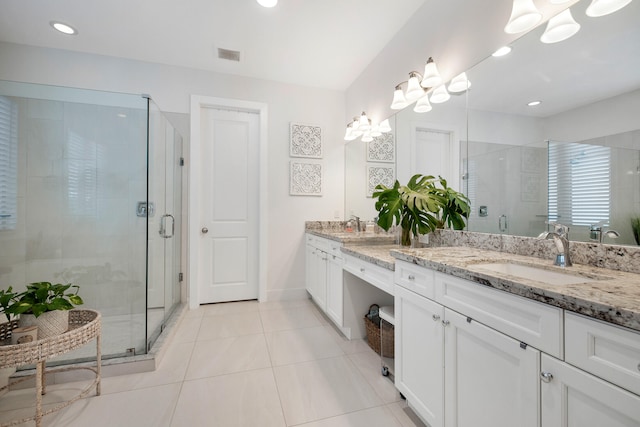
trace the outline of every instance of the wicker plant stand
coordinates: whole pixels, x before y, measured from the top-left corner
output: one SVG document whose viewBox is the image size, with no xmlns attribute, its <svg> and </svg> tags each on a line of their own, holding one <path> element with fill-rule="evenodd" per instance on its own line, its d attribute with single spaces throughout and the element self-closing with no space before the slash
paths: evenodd
<svg viewBox="0 0 640 427">
<path fill-rule="evenodd" d="M 0 343 L 9 343 L 5 345 L 0 345 L 0 368 L 8 368 L 36 364 L 36 373 L 14 381 L 0 389 L 2 391 L 13 385 L 29 379 L 35 376 L 36 388 L 36 408 L 34 416 L 1 424 L 0 427 L 7 427 L 34 420 L 36 427 L 40 427 L 43 416 L 57 411 L 88 395 L 91 389 L 95 386 L 96 395 L 100 395 L 101 365 L 101 316 L 99 312 L 92 310 L 70 310 L 69 315 L 69 329 L 62 334 L 23 344 L 10 345 L 11 331 L 19 326 L 17 320 L 0 324 Z M 95 380 L 77 395 L 68 401 L 61 403 L 43 412 L 42 407 L 42 397 L 46 392 L 45 373 L 51 373 L 69 371 L 78 369 L 86 369 L 95 373 Z M 46 369 L 46 360 L 63 354 L 82 346 L 94 338 L 96 339 L 96 367 L 67 367 Z"/>
</svg>

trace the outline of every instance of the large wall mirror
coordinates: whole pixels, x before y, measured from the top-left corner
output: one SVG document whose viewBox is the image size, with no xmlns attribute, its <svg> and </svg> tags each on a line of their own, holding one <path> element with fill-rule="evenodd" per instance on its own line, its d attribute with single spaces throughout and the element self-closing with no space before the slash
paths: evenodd
<svg viewBox="0 0 640 427">
<path fill-rule="evenodd" d="M 582 28 L 572 37 L 556 44 L 544 44 L 539 40 L 546 26 L 540 26 L 513 43 L 511 53 L 503 57 L 490 57 L 467 72 L 473 85 L 468 93 L 468 142 L 462 146 L 463 189 L 472 201 L 472 213 L 467 226 L 472 231 L 534 236 L 546 229 L 548 220 L 570 225 L 570 240 L 586 241 L 602 238 L 604 243 L 637 245 L 631 226 L 631 219 L 640 216 L 640 24 L 640 2 L 633 2 L 618 12 L 598 18 L 587 17 L 585 11 L 590 2 L 582 1 L 571 7 L 571 12 Z M 615 231 L 620 235 L 590 232 L 594 227 Z M 538 106 L 528 106 L 530 101 L 541 101 Z"/>
<path fill-rule="evenodd" d="M 620 236 L 615 239 L 602 233 L 604 243 L 636 245 L 630 219 L 640 216 L 640 24 L 640 2 L 633 2 L 618 12 L 598 18 L 587 17 L 585 11 L 590 2 L 585 0 L 571 6 L 571 12 L 582 28 L 573 38 L 553 44 L 539 42 L 546 25 L 536 28 L 513 43 L 511 53 L 503 57 L 489 57 L 466 72 L 472 84 L 469 91 L 435 107 L 430 113 L 414 113 L 411 106 L 395 115 L 392 122 L 396 146 L 395 174 L 402 184 L 414 173 L 442 175 L 450 181 L 450 185 L 465 192 L 472 200 L 472 212 L 468 225 L 470 231 L 536 236 L 547 227 L 546 221 L 566 222 L 571 228 L 570 239 L 584 241 L 594 237 L 591 231 L 592 225 L 617 231 Z M 374 200 L 365 196 L 366 150 L 359 139 L 346 145 L 346 187 L 345 213 L 368 219 L 375 217 Z M 538 100 L 542 103 L 530 108 L 528 102 Z"/>
</svg>

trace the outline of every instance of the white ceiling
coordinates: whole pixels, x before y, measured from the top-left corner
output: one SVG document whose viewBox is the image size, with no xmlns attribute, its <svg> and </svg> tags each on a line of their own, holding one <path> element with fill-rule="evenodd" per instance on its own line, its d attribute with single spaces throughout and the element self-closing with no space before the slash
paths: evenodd
<svg viewBox="0 0 640 427">
<path fill-rule="evenodd" d="M 275 8 L 266 9 L 251 0 L 0 0 L 0 41 L 98 54 L 180 66 L 329 89 L 346 90 L 425 0 L 281 0 Z M 48 23 L 54 19 L 75 26 L 80 34 L 68 37 L 53 30 Z M 240 63 L 217 59 L 217 47 L 241 51 Z"/>
</svg>

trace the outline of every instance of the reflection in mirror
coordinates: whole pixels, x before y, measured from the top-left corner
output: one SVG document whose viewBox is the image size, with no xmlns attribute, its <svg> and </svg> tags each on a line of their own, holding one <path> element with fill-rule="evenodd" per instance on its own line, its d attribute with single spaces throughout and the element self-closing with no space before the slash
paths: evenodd
<svg viewBox="0 0 640 427">
<path fill-rule="evenodd" d="M 547 218 L 547 199 L 546 195 L 547 155 L 546 144 L 520 146 L 516 145 L 470 141 L 465 149 L 467 153 L 463 167 L 468 172 L 465 176 L 465 192 L 471 201 L 472 213 L 468 221 L 468 230 L 490 233 L 499 233 L 530 236 L 536 236 L 544 229 Z"/>
<path fill-rule="evenodd" d="M 377 184 L 382 183 L 388 186 L 393 185 L 395 178 L 396 132 L 395 116 L 388 119 L 392 130 L 377 137 L 372 142 L 364 142 L 358 138 L 348 142 L 345 146 L 345 208 L 346 220 L 356 215 L 363 221 L 373 220 L 377 215 L 375 208 L 375 200 L 371 196 L 373 189 Z"/>
<path fill-rule="evenodd" d="M 631 226 L 632 218 L 638 216 L 640 201 L 640 131 L 633 131 L 576 143 L 561 143 L 550 141 L 548 146 L 549 160 L 548 176 L 549 184 L 549 221 L 573 224 L 572 235 L 573 240 L 587 241 L 588 240 L 619 244 L 636 244 Z"/>
<path fill-rule="evenodd" d="M 371 158 L 367 145 L 357 140 L 349 142 L 345 149 L 345 211 L 347 218 L 354 214 L 365 220 L 374 219 L 378 215 L 374 208 L 375 200 L 371 198 L 370 189 L 380 182 L 380 176 L 372 173 L 378 171 L 388 172 L 394 176 L 387 186 L 391 186 L 396 179 L 402 184 L 406 184 L 414 174 L 441 176 L 447 180 L 448 186 L 462 192 L 459 178 L 460 142 L 466 139 L 466 93 L 452 94 L 450 100 L 443 104 L 437 104 L 429 113 L 415 113 L 412 105 L 390 118 L 395 144 L 395 151 L 392 163 Z M 386 173 L 381 176 L 388 178 L 392 176 Z"/>
<path fill-rule="evenodd" d="M 604 234 L 603 243 L 636 244 L 631 227 L 631 217 L 640 217 L 640 66 L 640 2 L 632 2 L 620 12 L 598 18 L 587 17 L 584 12 L 589 2 L 582 1 L 572 6 L 573 17 L 582 25 L 580 32 L 568 40 L 550 45 L 539 42 L 544 26 L 535 29 L 514 43 L 512 54 L 499 58 L 490 57 L 467 72 L 474 84 L 468 94 L 468 143 L 464 145 L 461 166 L 465 177 L 463 185 L 472 202 L 472 212 L 469 222 L 469 230 L 535 236 L 546 229 L 545 221 L 556 220 L 571 227 L 570 239 L 584 241 L 601 237 L 590 229 L 600 227 Z M 537 107 L 528 107 L 527 103 L 536 100 L 543 101 Z M 613 233 L 605 234 L 611 228 L 621 236 L 612 241 Z M 584 167 L 587 157 L 594 162 Z"/>
</svg>

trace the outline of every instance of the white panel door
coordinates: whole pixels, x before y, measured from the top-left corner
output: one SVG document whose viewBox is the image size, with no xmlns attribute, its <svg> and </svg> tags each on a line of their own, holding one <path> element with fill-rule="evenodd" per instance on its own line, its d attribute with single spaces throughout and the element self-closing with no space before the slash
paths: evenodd
<svg viewBox="0 0 640 427">
<path fill-rule="evenodd" d="M 411 407 L 432 427 L 442 427 L 444 423 L 444 405 L 443 328 L 441 322 L 444 316 L 444 307 L 401 286 L 394 287 L 395 325 L 395 383 L 397 388 L 407 399 Z"/>
<path fill-rule="evenodd" d="M 326 305 L 326 314 L 339 326 L 343 326 L 343 267 L 342 258 L 340 258 L 335 255 L 327 254 L 327 270 Z"/>
<path fill-rule="evenodd" d="M 542 383 L 542 427 L 640 427 L 640 396 L 631 393 L 549 356 L 543 354 L 542 361 L 542 371 L 550 380 Z"/>
<path fill-rule="evenodd" d="M 415 151 L 413 168 L 413 172 L 425 175 L 432 175 L 437 178 L 439 175 L 448 180 L 453 179 L 452 160 L 451 133 L 447 132 L 423 129 L 417 128 L 415 136 Z"/>
<path fill-rule="evenodd" d="M 445 426 L 453 427 L 540 427 L 539 379 L 540 352 L 532 347 L 522 345 L 517 341 L 449 309 L 445 309 Z"/>
<path fill-rule="evenodd" d="M 201 211 L 201 241 L 199 265 L 199 304 L 252 299 L 258 298 L 258 272 L 259 252 L 258 248 L 259 152 L 259 115 L 255 113 L 221 110 L 213 108 L 202 108 L 201 132 L 202 142 L 200 158 L 192 160 L 201 162 L 202 179 L 201 194 L 191 197 L 200 197 Z"/>
</svg>

